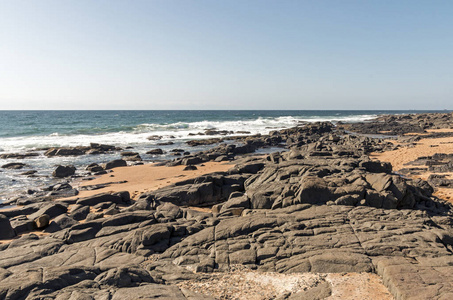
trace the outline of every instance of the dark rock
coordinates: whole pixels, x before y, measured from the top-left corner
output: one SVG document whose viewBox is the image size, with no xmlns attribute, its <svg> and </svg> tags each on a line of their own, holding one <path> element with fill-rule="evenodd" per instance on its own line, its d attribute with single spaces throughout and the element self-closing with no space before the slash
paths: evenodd
<svg viewBox="0 0 453 300">
<path fill-rule="evenodd" d="M 186 157 L 188 158 L 183 158 L 182 160 L 182 164 L 185 165 L 194 165 L 202 163 L 204 161 L 201 158 L 197 157 Z"/>
<path fill-rule="evenodd" d="M 146 152 L 146 154 L 153 155 L 159 155 L 164 154 L 164 151 L 162 149 L 158 148 L 157 149 L 153 149 Z"/>
<path fill-rule="evenodd" d="M 24 172 L 19 175 L 32 175 L 38 172 L 35 170 L 30 170 L 25 172 Z"/>
<path fill-rule="evenodd" d="M 0 159 L 9 159 L 13 158 L 18 159 L 23 159 L 29 157 L 34 157 L 39 156 L 39 153 L 36 153 L 31 152 L 27 153 L 10 153 L 2 154 L 0 155 Z"/>
<path fill-rule="evenodd" d="M 0 239 L 7 239 L 12 238 L 16 236 L 16 234 L 13 229 L 8 218 L 5 215 L 1 214 L 0 215 Z"/>
<path fill-rule="evenodd" d="M 74 175 L 76 170 L 77 169 L 73 166 L 62 166 L 60 165 L 53 171 L 52 176 L 59 178 L 62 178 Z"/>
<path fill-rule="evenodd" d="M 16 234 L 20 234 L 24 232 L 31 231 L 34 229 L 34 224 L 33 220 L 29 220 L 27 217 L 23 216 L 22 217 L 17 219 L 11 220 L 11 225 L 16 233 Z"/>
<path fill-rule="evenodd" d="M 69 228 L 74 225 L 79 223 L 78 222 L 71 218 L 65 215 L 61 215 L 53 219 L 53 220 L 45 230 L 45 232 L 56 232 L 63 229 Z"/>
<path fill-rule="evenodd" d="M 89 150 L 89 147 L 76 147 L 72 148 L 52 148 L 48 150 L 44 153 L 44 155 L 49 157 L 56 156 L 77 156 L 85 154 L 85 151 Z"/>
<path fill-rule="evenodd" d="M 220 138 L 208 138 L 210 139 L 192 140 L 185 142 L 190 146 L 192 147 L 204 145 L 210 145 L 220 143 L 224 140 Z"/>
<path fill-rule="evenodd" d="M 217 156 L 214 160 L 216 162 L 229 161 L 229 160 L 228 156 L 222 155 Z"/>
<path fill-rule="evenodd" d="M 71 218 L 78 221 L 83 220 L 85 219 L 90 212 L 90 207 L 88 206 L 81 206 L 75 209 L 73 207 L 73 209 L 69 215 L 69 218 Z"/>
<path fill-rule="evenodd" d="M 141 162 L 142 160 L 141 156 L 137 154 L 138 155 L 132 156 L 128 156 L 124 157 L 124 160 L 128 161 Z"/>
<path fill-rule="evenodd" d="M 130 156 L 135 156 L 139 155 L 139 153 L 130 151 L 125 151 L 120 153 L 121 155 L 122 156 L 127 156 L 125 157 Z"/>
<path fill-rule="evenodd" d="M 111 194 L 107 193 L 103 193 L 79 199 L 76 203 L 83 206 L 94 206 L 104 202 L 111 202 L 117 204 L 128 204 L 130 200 L 130 194 L 127 192 L 120 192 L 118 193 Z"/>
<path fill-rule="evenodd" d="M 184 167 L 183 171 L 191 171 L 199 169 L 195 166 L 192 165 L 188 165 Z"/>
<path fill-rule="evenodd" d="M 23 163 L 9 163 L 1 166 L 3 167 L 1 168 L 10 169 L 21 169 L 26 165 Z"/>
<path fill-rule="evenodd" d="M 160 142 L 155 145 L 163 146 L 172 145 L 175 143 L 170 141 L 168 142 Z M 171 137 L 174 138 L 176 137 Z"/>
<path fill-rule="evenodd" d="M 99 150 L 103 152 L 116 150 L 120 150 L 121 149 L 114 147 L 116 146 L 103 144 L 94 143 L 90 143 L 90 147 L 91 149 L 95 149 Z"/>
<path fill-rule="evenodd" d="M 103 167 L 104 167 L 105 171 L 106 170 L 112 169 L 118 167 L 122 167 L 127 166 L 127 162 L 126 161 L 122 159 L 117 159 L 119 160 L 115 160 L 105 163 Z"/>
<path fill-rule="evenodd" d="M 46 204 L 41 208 L 37 211 L 29 215 L 28 217 L 33 220 L 43 215 L 48 215 L 50 219 L 54 218 L 58 216 L 67 212 L 67 208 L 66 206 L 59 203 L 48 203 L 50 204 Z"/>
<path fill-rule="evenodd" d="M 87 171 L 94 172 L 100 172 L 104 170 L 103 168 L 96 163 L 91 163 L 93 164 L 88 165 L 86 168 Z"/>
</svg>

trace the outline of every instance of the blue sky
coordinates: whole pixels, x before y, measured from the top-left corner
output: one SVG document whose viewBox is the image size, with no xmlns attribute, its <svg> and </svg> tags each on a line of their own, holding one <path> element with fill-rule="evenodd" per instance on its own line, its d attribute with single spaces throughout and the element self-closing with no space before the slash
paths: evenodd
<svg viewBox="0 0 453 300">
<path fill-rule="evenodd" d="M 328 0 L 314 1 L 245 1 L 171 1 L 45 1 L 0 0 L 0 109 L 453 109 L 453 1 L 388 1 L 384 0 L 368 1 Z"/>
</svg>

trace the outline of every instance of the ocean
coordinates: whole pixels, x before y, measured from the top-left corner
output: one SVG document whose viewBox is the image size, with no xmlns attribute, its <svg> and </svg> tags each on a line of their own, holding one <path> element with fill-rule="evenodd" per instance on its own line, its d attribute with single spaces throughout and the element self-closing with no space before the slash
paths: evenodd
<svg viewBox="0 0 453 300">
<path fill-rule="evenodd" d="M 301 122 L 330 121 L 356 122 L 365 121 L 381 114 L 395 114 L 429 112 L 433 111 L 335 111 L 331 110 L 323 111 L 271 111 L 265 110 L 243 111 L 128 111 L 0 111 L 0 154 L 11 153 L 23 153 L 49 147 L 78 146 L 87 146 L 91 143 L 109 144 L 124 148 L 132 146 L 132 151 L 139 152 L 144 161 L 152 161 L 172 158 L 168 156 L 154 156 L 145 154 L 149 149 L 160 148 L 167 151 L 176 148 L 182 148 L 191 152 L 205 150 L 207 146 L 189 147 L 185 142 L 189 140 L 218 137 L 214 135 L 206 136 L 192 135 L 210 129 L 233 131 L 233 135 L 241 135 L 236 132 L 246 131 L 252 134 L 265 134 L 272 130 L 294 127 Z M 120 158 L 120 153 L 93 155 L 86 155 L 74 157 L 56 157 L 48 158 L 43 155 L 43 151 L 37 151 L 41 155 L 22 159 L 0 159 L 0 166 L 12 162 L 23 162 L 27 166 L 19 171 L 0 168 L 0 202 L 15 193 L 30 188 L 38 189 L 55 181 L 50 176 L 56 165 L 75 165 L 81 175 L 85 166 L 93 162 L 101 163 Z M 20 174 L 29 170 L 37 170 L 36 177 L 30 177 Z M 148 137 L 154 135 L 161 136 L 161 140 L 149 140 Z M 173 145 L 160 146 L 156 143 L 173 142 Z"/>
</svg>

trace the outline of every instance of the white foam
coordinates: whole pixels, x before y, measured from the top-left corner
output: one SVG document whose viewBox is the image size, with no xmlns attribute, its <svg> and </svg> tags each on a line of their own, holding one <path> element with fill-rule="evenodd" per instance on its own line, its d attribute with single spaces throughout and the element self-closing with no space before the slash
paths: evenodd
<svg viewBox="0 0 453 300">
<path fill-rule="evenodd" d="M 219 121 L 179 122 L 168 124 L 159 124 L 145 123 L 137 125 L 133 131 L 121 131 L 117 132 L 92 135 L 85 134 L 69 135 L 65 135 L 55 132 L 46 136 L 33 136 L 0 138 L 1 152 L 19 152 L 37 148 L 52 147 L 71 147 L 83 145 L 88 145 L 92 142 L 95 143 L 110 144 L 118 146 L 129 146 L 150 145 L 165 141 L 182 141 L 190 139 L 199 139 L 215 137 L 217 136 L 209 136 L 195 135 L 200 132 L 204 132 L 207 129 L 225 130 L 234 132 L 241 131 L 246 131 L 252 134 L 267 134 L 269 131 L 292 127 L 297 125 L 301 122 L 306 122 L 329 121 L 336 122 L 340 121 L 347 122 L 358 122 L 373 118 L 376 115 L 363 115 L 347 116 L 341 117 L 337 115 L 335 116 L 321 116 L 301 117 L 285 116 L 274 118 L 268 118 L 260 117 L 251 120 Z M 152 135 L 162 136 L 162 140 L 158 141 L 150 141 L 146 138 Z"/>
</svg>

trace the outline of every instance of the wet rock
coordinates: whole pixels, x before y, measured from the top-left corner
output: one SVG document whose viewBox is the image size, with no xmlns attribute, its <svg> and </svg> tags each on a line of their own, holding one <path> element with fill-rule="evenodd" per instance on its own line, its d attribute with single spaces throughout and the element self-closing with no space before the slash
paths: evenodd
<svg viewBox="0 0 453 300">
<path fill-rule="evenodd" d="M 160 140 L 163 138 L 161 137 L 163 136 L 154 135 L 147 137 L 148 140 L 157 141 L 155 140 Z"/>
<path fill-rule="evenodd" d="M 26 166 L 25 165 L 24 163 L 10 163 L 0 166 L 5 169 L 21 169 Z"/>
<path fill-rule="evenodd" d="M 164 151 L 162 149 L 158 148 L 157 149 L 153 149 L 146 152 L 146 154 L 153 155 L 160 155 L 164 154 Z"/>
<path fill-rule="evenodd" d="M 124 160 L 129 161 L 137 162 L 141 162 L 142 160 L 141 156 L 137 154 L 137 155 L 132 156 L 128 156 L 124 157 Z"/>
<path fill-rule="evenodd" d="M 186 142 L 189 146 L 193 147 L 203 145 L 210 145 L 223 142 L 223 139 L 219 138 L 210 138 L 210 139 L 192 140 Z"/>
<path fill-rule="evenodd" d="M 0 159 L 9 159 L 13 158 L 18 159 L 23 159 L 29 157 L 34 157 L 39 156 L 39 153 L 36 153 L 31 152 L 27 153 L 10 153 L 2 154 L 0 155 Z"/>
<path fill-rule="evenodd" d="M 101 144 L 97 143 L 90 143 L 90 147 L 91 149 L 95 149 L 104 152 L 109 151 L 120 150 L 120 148 L 118 148 L 112 145 Z"/>
<path fill-rule="evenodd" d="M 140 154 L 137 152 L 128 151 L 124 151 L 119 154 L 122 156 L 128 157 L 131 156 L 136 156 Z"/>
<path fill-rule="evenodd" d="M 160 142 L 155 145 L 162 146 L 172 145 L 175 143 L 170 141 L 168 142 Z M 169 137 L 172 138 L 176 138 L 174 137 Z"/>
<path fill-rule="evenodd" d="M 25 172 L 24 172 L 19 175 L 26 175 L 24 176 L 32 175 L 38 172 L 35 170 L 30 170 Z"/>
<path fill-rule="evenodd" d="M 100 172 L 104 170 L 101 166 L 96 163 L 93 163 L 89 165 L 85 168 L 87 171 L 94 172 Z"/>
<path fill-rule="evenodd" d="M 71 148 L 52 148 L 48 150 L 43 154 L 48 157 L 57 156 L 79 156 L 85 154 L 85 151 L 89 150 L 89 147 L 75 147 Z"/>
</svg>

